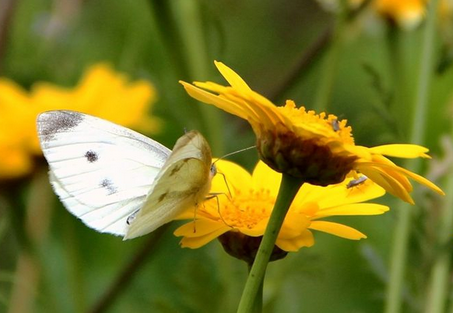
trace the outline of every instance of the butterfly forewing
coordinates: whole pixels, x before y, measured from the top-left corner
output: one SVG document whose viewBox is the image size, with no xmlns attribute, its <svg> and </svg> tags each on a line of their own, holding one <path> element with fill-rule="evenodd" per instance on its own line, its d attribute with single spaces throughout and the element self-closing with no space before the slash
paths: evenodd
<svg viewBox="0 0 453 313">
<path fill-rule="evenodd" d="M 68 210 L 79 218 L 87 225 L 99 231 L 122 235 L 125 231 L 127 217 L 141 207 L 159 171 L 164 164 L 171 151 L 162 145 L 136 132 L 104 120 L 80 113 L 71 111 L 50 111 L 41 114 L 38 118 L 38 132 L 42 149 L 50 167 L 50 180 L 55 190 Z"/>
</svg>

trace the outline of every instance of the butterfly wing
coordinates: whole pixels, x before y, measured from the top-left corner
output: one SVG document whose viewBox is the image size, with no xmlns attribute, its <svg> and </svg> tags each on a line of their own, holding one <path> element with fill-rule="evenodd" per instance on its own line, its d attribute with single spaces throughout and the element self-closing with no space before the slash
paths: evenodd
<svg viewBox="0 0 453 313">
<path fill-rule="evenodd" d="M 133 216 L 129 221 L 129 225 L 124 239 L 131 239 L 148 233 L 153 231 L 164 224 L 169 222 L 185 210 L 196 206 L 203 201 L 210 189 L 211 181 L 213 175 L 211 172 L 211 151 L 209 145 L 200 133 L 193 131 L 181 137 L 176 143 L 172 153 L 157 177 L 150 193 L 142 209 Z"/>
<path fill-rule="evenodd" d="M 99 231 L 119 235 L 125 235 L 127 218 L 136 211 L 141 208 L 155 179 L 171 152 L 168 148 L 138 133 L 126 128 L 92 116 L 72 111 L 49 111 L 39 115 L 37 121 L 38 133 L 42 150 L 50 168 L 49 174 L 51 183 L 56 193 L 69 211 L 83 221 L 86 225 Z"/>
</svg>

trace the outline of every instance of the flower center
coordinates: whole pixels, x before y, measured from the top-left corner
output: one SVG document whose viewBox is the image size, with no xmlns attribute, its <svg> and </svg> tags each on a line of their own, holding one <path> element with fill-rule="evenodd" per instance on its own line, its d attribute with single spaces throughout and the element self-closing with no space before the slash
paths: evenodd
<svg viewBox="0 0 453 313">
<path fill-rule="evenodd" d="M 332 140 L 339 141 L 345 144 L 354 144 L 354 140 L 352 136 L 352 130 L 350 126 L 347 126 L 347 120 L 340 120 L 337 116 L 323 112 L 319 114 L 312 110 L 307 111 L 303 106 L 297 108 L 293 100 L 287 100 L 285 106 L 277 107 L 278 110 L 289 118 L 296 127 L 307 128 L 312 132 L 324 138 L 327 142 Z"/>
<path fill-rule="evenodd" d="M 270 195 L 269 189 L 251 190 L 253 189 L 246 191 L 239 190 L 231 201 L 227 201 L 220 211 L 221 216 L 225 223 L 234 228 L 244 228 L 253 229 L 260 221 L 268 219 L 275 203 L 275 198 Z"/>
</svg>

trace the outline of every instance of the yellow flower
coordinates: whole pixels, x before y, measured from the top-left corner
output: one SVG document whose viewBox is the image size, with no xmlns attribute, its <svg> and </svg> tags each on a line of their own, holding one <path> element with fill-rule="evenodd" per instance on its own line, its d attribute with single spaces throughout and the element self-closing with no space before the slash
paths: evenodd
<svg viewBox="0 0 453 313">
<path fill-rule="evenodd" d="M 65 88 L 47 83 L 40 82 L 33 85 L 29 93 L 8 79 L 0 79 L 0 152 L 3 156 L 0 160 L 0 179 L 8 179 L 17 178 L 27 174 L 33 169 L 33 157 L 41 154 L 36 131 L 36 116 L 43 111 L 63 109 L 79 111 L 97 116 L 128 127 L 148 132 L 156 132 L 159 128 L 159 120 L 149 116 L 150 107 L 155 102 L 156 94 L 154 87 L 148 82 L 141 80 L 131 82 L 125 75 L 114 72 L 108 65 L 100 63 L 89 68 L 77 86 L 73 88 Z"/>
<path fill-rule="evenodd" d="M 144 132 L 155 132 L 159 130 L 160 123 L 158 119 L 149 115 L 150 106 L 156 101 L 156 91 L 152 84 L 144 80 L 138 80 L 131 82 L 126 75 L 114 72 L 111 67 L 104 63 L 100 63 L 89 68 L 75 88 L 65 88 L 47 83 L 38 83 L 33 86 L 32 97 L 35 104 L 42 111 L 59 109 L 74 110 L 103 118 L 118 124 L 140 130 Z"/>
<path fill-rule="evenodd" d="M 282 175 L 274 171 L 261 161 L 256 166 L 252 175 L 235 163 L 219 160 L 216 164 L 219 172 L 225 174 L 226 183 L 222 175 L 216 175 L 213 180 L 211 191 L 219 194 L 217 199 L 207 200 L 196 212 L 196 219 L 178 228 L 175 232 L 175 236 L 183 236 L 181 243 L 182 247 L 197 248 L 204 245 L 218 237 L 223 243 L 222 236 L 230 235 L 237 240 L 251 238 L 257 238 L 261 240 L 272 212 L 280 185 Z M 388 211 L 388 207 L 383 205 L 361 202 L 380 197 L 385 193 L 383 189 L 370 180 L 351 188 L 347 188 L 348 179 L 340 184 L 323 187 L 304 184 L 299 191 L 292 204 L 284 221 L 276 242 L 276 246 L 283 251 L 296 251 L 303 247 L 311 247 L 314 243 L 312 230 L 321 231 L 347 239 L 358 240 L 367 236 L 352 228 L 338 223 L 322 220 L 332 216 L 359 215 L 377 215 Z M 193 209 L 182 214 L 179 219 L 193 219 Z"/>
<path fill-rule="evenodd" d="M 411 196 L 412 186 L 407 177 L 427 186 L 440 194 L 444 194 L 441 190 L 428 180 L 394 164 L 383 155 L 406 158 L 430 157 L 425 153 L 429 150 L 421 146 L 404 144 L 396 145 L 386 145 L 370 148 L 355 145 L 352 135 L 352 128 L 346 125 L 347 120 L 340 120 L 334 115 L 323 113 L 317 114 L 313 111 L 306 111 L 304 107 L 296 108 L 294 101 L 287 101 L 285 106 L 281 107 L 276 106 L 266 98 L 255 92 L 232 70 L 220 62 L 215 62 L 216 66 L 231 86 L 224 86 L 211 82 L 196 82 L 192 85 L 181 81 L 188 93 L 198 100 L 215 106 L 248 121 L 251 125 L 257 137 L 257 146 L 260 157 L 263 161 L 276 171 L 289 174 L 311 184 L 324 186 L 341 182 L 352 171 L 359 171 L 373 180 L 390 193 L 399 197 L 405 201 L 413 203 Z"/>
<path fill-rule="evenodd" d="M 426 0 L 375 0 L 373 4 L 376 11 L 381 15 L 395 22 L 399 25 L 406 29 L 410 29 L 418 25 L 425 16 L 426 6 Z"/>
<path fill-rule="evenodd" d="M 3 78 L 0 81 L 0 153 L 2 156 L 0 159 L 0 179 L 5 179 L 18 177 L 27 174 L 32 168 L 32 156 L 33 150 L 29 143 L 34 141 L 36 135 L 35 116 L 31 108 L 31 101 L 26 91 L 10 80 Z"/>
<path fill-rule="evenodd" d="M 397 24 L 405 29 L 412 29 L 419 25 L 426 15 L 428 0 L 374 0 L 373 5 L 378 14 Z M 450 0 L 440 0 L 438 12 L 442 20 L 448 20 L 452 14 L 452 4 Z"/>
</svg>

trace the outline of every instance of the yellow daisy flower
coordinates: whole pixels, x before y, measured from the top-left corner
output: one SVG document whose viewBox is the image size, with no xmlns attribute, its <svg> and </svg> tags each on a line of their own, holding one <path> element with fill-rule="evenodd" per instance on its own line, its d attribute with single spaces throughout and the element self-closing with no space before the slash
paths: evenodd
<svg viewBox="0 0 453 313">
<path fill-rule="evenodd" d="M 293 101 L 288 100 L 285 106 L 278 107 L 261 95 L 253 91 L 242 79 L 238 74 L 220 62 L 215 62 L 218 69 L 231 86 L 224 86 L 211 82 L 196 82 L 192 85 L 185 82 L 181 82 L 188 93 L 197 100 L 213 105 L 227 112 L 238 116 L 248 121 L 251 125 L 257 137 L 257 148 L 261 159 L 276 171 L 289 174 L 311 184 L 324 186 L 342 182 L 351 171 L 358 171 L 369 177 L 390 193 L 408 202 L 413 203 L 411 196 L 412 186 L 407 176 L 443 195 L 440 189 L 428 180 L 418 175 L 396 165 L 384 156 L 407 158 L 429 158 L 427 149 L 421 146 L 404 144 L 386 145 L 370 148 L 355 145 L 352 135 L 352 128 L 346 125 L 347 121 L 338 119 L 335 115 L 323 113 L 317 114 L 313 111 L 306 111 L 304 107 L 297 108 Z"/>
<path fill-rule="evenodd" d="M 108 64 L 100 63 L 89 68 L 81 79 L 77 86 L 73 88 L 66 88 L 47 83 L 38 83 L 33 86 L 32 97 L 36 107 L 43 111 L 59 109 L 73 110 L 97 116 L 106 119 L 115 123 L 150 133 L 157 132 L 160 126 L 160 120 L 149 115 L 152 104 L 156 101 L 157 95 L 154 86 L 147 81 L 143 80 L 130 81 L 127 75 L 115 72 Z"/>
<path fill-rule="evenodd" d="M 182 236 L 181 247 L 198 248 L 217 238 L 231 250 L 240 251 L 242 258 L 249 256 L 252 261 L 266 228 L 278 194 L 282 175 L 274 171 L 261 161 L 256 166 L 252 175 L 235 163 L 219 160 L 216 164 L 219 172 L 225 174 L 226 183 L 222 175 L 217 175 L 213 178 L 211 191 L 218 194 L 217 198 L 207 200 L 196 212 L 196 217 L 194 221 L 193 210 L 187 211 L 178 218 L 183 219 L 192 219 L 192 221 L 178 228 L 175 232 L 175 236 Z M 304 184 L 299 191 L 292 203 L 276 241 L 276 246 L 283 251 L 296 251 L 303 247 L 311 247 L 314 243 L 312 230 L 321 231 L 344 238 L 354 240 L 366 238 L 364 234 L 353 228 L 323 219 L 333 216 L 358 215 L 376 215 L 381 214 L 389 210 L 387 206 L 362 202 L 382 196 L 386 192 L 380 187 L 369 179 L 356 186 L 348 188 L 349 178 L 342 183 L 325 187 Z M 250 251 L 245 251 L 244 246 L 248 247 Z"/>
<path fill-rule="evenodd" d="M 78 111 L 98 116 L 128 127 L 148 132 L 156 132 L 161 124 L 157 118 L 149 116 L 149 111 L 156 98 L 156 91 L 150 83 L 143 80 L 131 81 L 125 75 L 114 72 L 108 65 L 100 63 L 89 68 L 77 86 L 73 88 L 64 88 L 48 83 L 39 82 L 33 85 L 31 91 L 27 92 L 13 82 L 7 79 L 0 79 L 0 152 L 3 156 L 0 160 L 0 179 L 8 179 L 17 178 L 27 174 L 33 169 L 33 157 L 41 154 L 36 129 L 36 118 L 39 113 L 49 110 L 64 109 Z"/>
<path fill-rule="evenodd" d="M 30 99 L 26 91 L 12 81 L 2 77 L 0 80 L 0 153 L 2 156 L 0 159 L 0 179 L 5 179 L 18 177 L 27 174 L 32 168 L 32 157 L 33 150 L 29 143 L 35 140 L 35 116 L 30 108 L 32 107 Z"/>
<path fill-rule="evenodd" d="M 430 0 L 373 0 L 373 7 L 378 14 L 406 29 L 410 30 L 418 26 L 425 17 L 427 12 L 427 5 Z M 452 5 L 451 0 L 441 0 L 439 5 L 438 12 L 439 16 L 444 20 L 450 19 L 452 14 Z"/>
<path fill-rule="evenodd" d="M 414 28 L 416 26 L 422 21 L 425 15 L 426 9 L 426 0 L 375 0 L 373 3 L 375 10 L 381 15 L 395 22 L 402 27 L 408 29 Z"/>
</svg>

